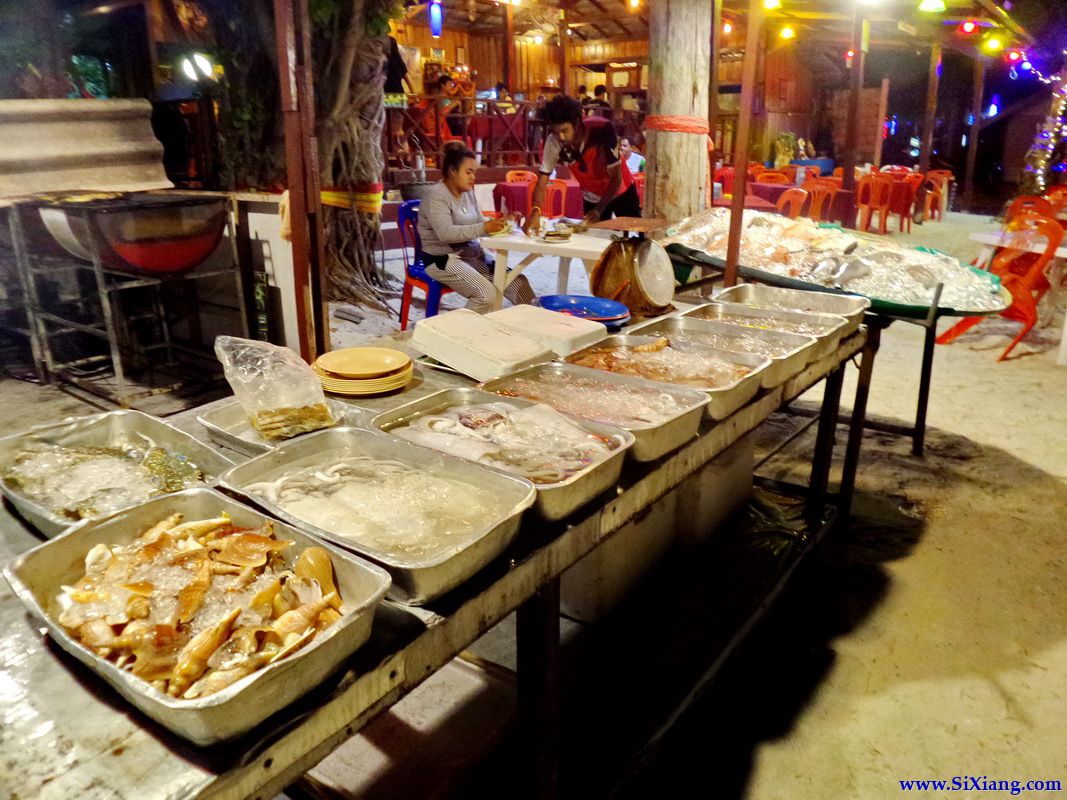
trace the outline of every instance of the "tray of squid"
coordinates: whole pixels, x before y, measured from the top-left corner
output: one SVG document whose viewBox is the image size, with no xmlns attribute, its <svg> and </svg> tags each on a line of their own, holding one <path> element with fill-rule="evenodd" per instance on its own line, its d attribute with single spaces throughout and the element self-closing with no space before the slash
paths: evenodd
<svg viewBox="0 0 1067 800">
<path fill-rule="evenodd" d="M 707 414 L 713 419 L 720 420 L 735 412 L 755 396 L 761 387 L 762 373 L 772 364 L 769 358 L 753 354 L 729 352 L 681 341 L 676 345 L 670 337 L 626 334 L 610 336 L 566 358 L 566 362 L 619 374 L 634 376 L 675 386 L 699 389 L 708 395 Z"/>
<path fill-rule="evenodd" d="M 483 383 L 480 388 L 501 396 L 544 403 L 567 415 L 623 429 L 633 434 L 635 441 L 628 454 L 637 462 L 653 461 L 676 449 L 697 435 L 709 398 L 704 392 L 560 362 L 548 362 L 523 369 L 506 376 Z"/>
<path fill-rule="evenodd" d="M 180 736 L 204 746 L 245 733 L 316 686 L 339 668 L 369 637 L 375 613 L 391 581 L 385 570 L 288 525 L 272 519 L 212 488 L 194 488 L 150 500 L 107 517 L 83 521 L 60 536 L 26 552 L 5 566 L 4 574 L 22 604 L 45 625 L 48 635 L 143 713 Z"/>
<path fill-rule="evenodd" d="M 768 389 L 776 387 L 803 370 L 813 359 L 818 341 L 812 336 L 753 328 L 714 320 L 685 317 L 670 317 L 649 322 L 632 328 L 628 332 L 637 335 L 660 336 L 668 338 L 675 347 L 683 347 L 688 344 L 707 347 L 732 353 L 744 353 L 767 357 L 772 362 L 761 372 L 761 385 Z"/>
<path fill-rule="evenodd" d="M 339 427 L 305 435 L 233 468 L 220 476 L 220 486 L 243 496 L 293 526 L 359 554 L 384 567 L 392 578 L 389 599 L 411 605 L 421 605 L 462 584 L 504 551 L 517 535 L 522 515 L 537 497 L 533 486 L 528 480 L 407 442 L 377 430 Z"/>
<path fill-rule="evenodd" d="M 499 395 L 475 388 L 447 389 L 375 417 L 370 424 L 398 438 L 470 461 L 532 482 L 538 492 L 534 510 L 547 520 L 563 519 L 618 482 L 626 452 L 634 445 L 635 435 L 621 428 L 569 417 L 544 404 Z"/>
</svg>

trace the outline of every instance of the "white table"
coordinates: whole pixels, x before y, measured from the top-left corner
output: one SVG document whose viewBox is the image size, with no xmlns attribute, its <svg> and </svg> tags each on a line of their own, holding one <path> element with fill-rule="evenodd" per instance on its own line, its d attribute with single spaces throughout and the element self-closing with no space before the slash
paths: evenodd
<svg viewBox="0 0 1067 800">
<path fill-rule="evenodd" d="M 1011 247 L 1019 249 L 1019 237 L 1008 235 L 1001 232 L 970 233 L 969 239 L 983 245 L 975 265 L 987 270 L 998 247 Z M 1053 291 L 1057 290 L 1062 276 L 1062 261 L 1067 259 L 1067 244 L 1057 249 L 1051 268 L 1050 281 L 1053 287 Z M 1065 319 L 1064 326 L 1056 363 L 1060 366 L 1067 366 L 1067 319 Z M 1038 242 L 1026 248 L 1028 252 L 1039 254 L 1045 252 L 1045 247 Z"/>
<path fill-rule="evenodd" d="M 610 238 L 586 234 L 574 234 L 568 242 L 552 243 L 518 233 L 514 233 L 507 236 L 487 236 L 480 239 L 483 249 L 495 251 L 496 260 L 493 281 L 496 291 L 494 310 L 501 308 L 506 287 L 531 264 L 539 258 L 546 256 L 556 256 L 558 260 L 557 294 L 567 294 L 570 263 L 573 258 L 582 260 L 588 273 L 610 242 Z M 511 251 L 529 254 L 508 273 L 508 258 Z"/>
</svg>

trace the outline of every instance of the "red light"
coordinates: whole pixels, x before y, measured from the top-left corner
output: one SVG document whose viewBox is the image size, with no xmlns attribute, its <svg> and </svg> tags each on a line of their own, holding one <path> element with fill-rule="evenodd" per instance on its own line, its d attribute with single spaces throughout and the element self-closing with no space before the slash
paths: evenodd
<svg viewBox="0 0 1067 800">
<path fill-rule="evenodd" d="M 845 52 L 845 60 L 850 61 L 854 58 L 855 54 L 854 50 L 850 49 Z"/>
<path fill-rule="evenodd" d="M 966 35 L 972 35 L 978 28 L 977 23 L 972 20 L 966 20 L 959 27 L 960 32 Z"/>
<path fill-rule="evenodd" d="M 1022 59 L 1022 54 L 1018 51 L 1013 50 L 1008 53 L 1008 59 L 1013 62 L 1016 62 Z"/>
</svg>

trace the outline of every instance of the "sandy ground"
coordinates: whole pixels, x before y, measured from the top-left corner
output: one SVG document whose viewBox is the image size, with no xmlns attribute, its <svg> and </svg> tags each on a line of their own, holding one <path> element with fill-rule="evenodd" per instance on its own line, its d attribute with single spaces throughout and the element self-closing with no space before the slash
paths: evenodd
<svg viewBox="0 0 1067 800">
<path fill-rule="evenodd" d="M 899 797 L 899 779 L 974 775 L 1011 779 L 1056 778 L 1067 781 L 1067 604 L 1063 523 L 1067 513 L 1067 370 L 1053 364 L 1063 311 L 1046 311 L 1053 324 L 1034 333 L 1016 358 L 995 363 L 1014 325 L 992 320 L 936 354 L 926 456 L 912 457 L 907 439 L 870 432 L 865 436 L 852 537 L 830 541 L 798 576 L 773 613 L 705 698 L 681 720 L 663 751 L 626 795 L 661 796 L 666 792 L 757 800 Z M 897 323 L 886 331 L 877 361 L 869 410 L 872 416 L 910 422 L 914 412 L 922 332 L 917 326 Z M 92 409 L 55 390 L 0 378 L 7 430 Z M 918 227 L 904 240 L 937 247 L 969 261 L 978 251 L 965 234 L 994 222 L 952 214 L 947 221 Z M 369 312 L 361 325 L 332 320 L 334 347 L 352 345 L 396 330 L 396 316 Z M 766 476 L 804 478 L 813 435 L 809 430 L 760 469 Z M 797 427 L 799 418 L 780 414 L 760 430 L 763 447 Z M 527 272 L 539 293 L 554 292 L 555 273 L 549 264 L 536 264 Z M 581 270 L 574 270 L 571 291 L 588 291 Z M 843 403 L 850 406 L 856 370 L 850 368 Z"/>
</svg>

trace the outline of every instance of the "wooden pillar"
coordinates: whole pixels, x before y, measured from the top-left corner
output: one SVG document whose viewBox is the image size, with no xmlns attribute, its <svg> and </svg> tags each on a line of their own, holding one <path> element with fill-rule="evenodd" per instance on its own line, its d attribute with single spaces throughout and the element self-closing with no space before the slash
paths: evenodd
<svg viewBox="0 0 1067 800">
<path fill-rule="evenodd" d="M 885 120 L 887 115 L 890 81 L 888 77 L 882 78 L 878 111 L 878 119 Z M 880 168 L 882 164 L 883 138 L 879 135 L 876 139 L 873 163 Z"/>
<path fill-rule="evenodd" d="M 921 142 L 919 170 L 924 173 L 929 170 L 932 154 L 939 84 L 942 60 L 942 50 L 940 42 L 934 41 L 931 46 L 923 133 Z"/>
<path fill-rule="evenodd" d="M 504 7 L 504 34 L 502 68 L 503 75 L 502 80 L 508 88 L 509 92 L 513 92 L 515 88 L 512 83 L 515 62 L 514 41 L 514 7 L 507 3 Z"/>
<path fill-rule="evenodd" d="M 724 282 L 727 287 L 735 285 L 737 281 L 737 270 L 740 246 L 749 153 L 749 143 L 756 83 L 757 63 L 760 57 L 759 48 L 763 33 L 763 11 L 762 0 L 750 0 L 747 18 L 747 31 L 743 67 L 741 96 L 737 128 L 735 132 L 734 161 L 734 180 L 732 191 L 731 211 Z"/>
<path fill-rule="evenodd" d="M 330 348 L 322 282 L 325 259 L 321 215 L 317 146 L 315 136 L 314 102 L 311 66 L 310 33 L 307 0 L 274 0 L 276 40 L 283 119 L 287 178 L 289 192 L 295 291 L 301 356 L 310 361 Z"/>
<path fill-rule="evenodd" d="M 842 188 L 852 191 L 855 189 L 855 168 L 857 161 L 859 110 L 860 94 L 864 79 L 864 71 L 869 29 L 868 23 L 863 17 L 860 7 L 857 3 L 853 9 L 853 19 L 851 45 L 854 55 L 852 60 L 846 124 L 845 151 L 842 162 L 843 174 Z"/>
<path fill-rule="evenodd" d="M 650 64 L 649 81 L 650 115 L 683 117 L 702 125 L 708 114 L 708 70 L 710 62 L 711 20 L 706 0 L 659 0 L 648 5 L 650 32 Z M 662 217 L 675 222 L 704 209 L 708 174 L 708 150 L 706 136 L 692 133 L 649 129 L 646 133 L 646 180 L 645 215 L 651 217 Z"/>
<path fill-rule="evenodd" d="M 974 204 L 974 175 L 980 132 L 979 125 L 981 118 L 984 96 L 985 60 L 979 55 L 974 62 L 971 113 L 971 122 L 968 135 L 963 204 L 966 212 L 972 212 Z"/>
<path fill-rule="evenodd" d="M 561 10 L 558 27 L 559 49 L 559 63 L 560 75 L 559 86 L 562 94 L 569 95 L 569 49 L 568 24 L 566 16 L 566 10 Z"/>
<path fill-rule="evenodd" d="M 711 0 L 711 9 L 712 23 L 710 41 L 709 83 L 709 133 L 714 143 L 717 127 L 719 84 L 719 53 L 722 34 L 722 0 Z M 718 154 L 716 152 L 709 153 L 713 168 Z"/>
</svg>

